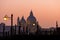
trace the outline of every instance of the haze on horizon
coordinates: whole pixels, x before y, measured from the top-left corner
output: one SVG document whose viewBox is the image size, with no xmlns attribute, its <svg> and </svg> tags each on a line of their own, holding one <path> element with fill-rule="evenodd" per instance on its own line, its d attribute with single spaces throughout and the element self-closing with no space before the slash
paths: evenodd
<svg viewBox="0 0 60 40">
<path fill-rule="evenodd" d="M 40 26 L 42 26 L 44 28 L 55 27 L 56 23 L 55 25 L 56 19 L 58 22 L 60 27 L 60 0 L 0 0 L 0 23 L 3 22 L 7 24 L 5 25 L 10 25 L 10 20 L 6 21 L 3 20 L 3 15 L 4 17 L 7 13 L 8 16 L 10 16 L 12 12 L 14 15 L 14 24 L 18 23 L 17 22 L 17 17 L 19 16 L 21 20 L 22 15 L 23 16 L 25 17 L 26 20 L 27 18 L 28 17 L 31 10 L 33 11 L 35 18 L 36 16 L 37 21 L 39 21 Z"/>
</svg>

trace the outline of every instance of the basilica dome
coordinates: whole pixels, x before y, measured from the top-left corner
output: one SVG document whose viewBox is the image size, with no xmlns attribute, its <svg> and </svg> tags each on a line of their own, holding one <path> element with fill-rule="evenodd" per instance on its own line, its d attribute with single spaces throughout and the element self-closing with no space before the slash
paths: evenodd
<svg viewBox="0 0 60 40">
<path fill-rule="evenodd" d="M 31 10 L 29 17 L 28 16 L 27 21 L 35 22 L 36 20 L 37 19 L 33 16 L 33 12 Z"/>
</svg>

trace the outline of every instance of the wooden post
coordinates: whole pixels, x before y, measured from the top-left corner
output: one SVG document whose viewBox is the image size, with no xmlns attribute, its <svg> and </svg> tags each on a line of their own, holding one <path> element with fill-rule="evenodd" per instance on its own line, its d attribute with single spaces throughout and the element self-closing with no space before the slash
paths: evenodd
<svg viewBox="0 0 60 40">
<path fill-rule="evenodd" d="M 15 25 L 15 36 L 16 34 L 16 23 Z"/>
<path fill-rule="evenodd" d="M 13 33 L 13 31 L 12 33 L 13 27 L 13 14 L 11 14 L 11 37 Z"/>
</svg>

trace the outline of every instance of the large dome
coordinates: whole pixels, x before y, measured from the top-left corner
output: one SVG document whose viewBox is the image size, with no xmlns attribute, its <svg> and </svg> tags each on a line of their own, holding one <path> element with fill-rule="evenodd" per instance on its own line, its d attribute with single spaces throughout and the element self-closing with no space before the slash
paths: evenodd
<svg viewBox="0 0 60 40">
<path fill-rule="evenodd" d="M 35 22 L 36 20 L 37 19 L 33 16 L 33 12 L 31 10 L 30 15 L 27 19 L 27 21 L 30 21 L 33 22 L 31 21 Z"/>
</svg>

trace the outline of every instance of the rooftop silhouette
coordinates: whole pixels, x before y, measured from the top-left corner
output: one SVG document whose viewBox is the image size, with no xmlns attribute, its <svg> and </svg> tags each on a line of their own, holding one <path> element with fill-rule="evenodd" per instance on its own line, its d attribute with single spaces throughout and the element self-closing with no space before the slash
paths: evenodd
<svg viewBox="0 0 60 40">
<path fill-rule="evenodd" d="M 60 30 L 59 32 L 60 28 L 59 26 L 58 28 L 58 21 L 56 21 L 56 28 L 53 27 L 49 28 L 41 28 L 41 27 L 38 23 L 38 22 L 34 16 L 32 11 L 30 11 L 30 15 L 28 17 L 26 21 L 24 18 L 24 16 L 22 16 L 21 20 L 18 16 L 17 19 L 17 25 L 16 23 L 14 27 L 12 24 L 11 25 L 11 26 L 5 26 L 5 23 L 1 23 L 0 26 L 0 36 L 3 37 L 10 36 L 23 35 L 60 35 Z M 12 22 L 13 21 L 12 19 L 11 23 Z M 11 28 L 12 27 L 12 30 Z M 12 32 L 11 33 L 11 31 L 12 31 Z"/>
</svg>

